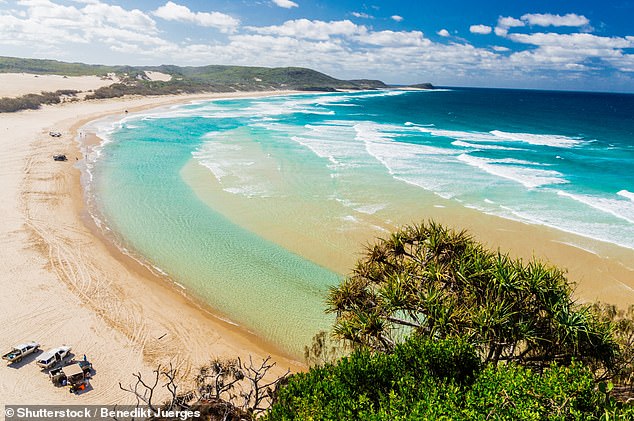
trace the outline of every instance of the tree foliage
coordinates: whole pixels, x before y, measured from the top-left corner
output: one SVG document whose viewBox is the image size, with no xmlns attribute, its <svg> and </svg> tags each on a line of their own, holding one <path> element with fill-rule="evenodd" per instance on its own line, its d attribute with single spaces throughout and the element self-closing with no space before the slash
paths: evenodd
<svg viewBox="0 0 634 421">
<path fill-rule="evenodd" d="M 555 361 L 568 364 L 573 358 L 585 361 L 597 361 L 607 367 L 611 366 L 618 348 L 612 337 L 609 323 L 599 320 L 588 306 L 577 305 L 571 298 L 572 288 L 562 271 L 534 259 L 527 263 L 496 251 L 489 250 L 464 231 L 456 231 L 432 222 L 406 226 L 368 248 L 366 255 L 359 261 L 351 276 L 330 291 L 327 299 L 328 311 L 336 313 L 334 335 L 356 346 L 381 351 L 391 351 L 400 340 L 411 332 L 435 339 L 462 336 L 475 345 L 484 362 L 516 361 L 523 364 L 544 367 Z"/>
<path fill-rule="evenodd" d="M 554 363 L 541 372 L 513 363 L 498 365 L 482 364 L 475 348 L 460 339 L 432 340 L 415 335 L 396 345 L 390 354 L 360 349 L 336 363 L 313 368 L 308 372 L 295 375 L 281 390 L 276 402 L 266 415 L 266 420 L 391 420 L 430 419 L 473 420 L 500 419 L 504 420 L 627 419 L 634 415 L 634 407 L 617 403 L 608 394 L 596 389 L 591 371 L 575 361 L 570 366 L 561 366 Z"/>
<path fill-rule="evenodd" d="M 616 384 L 615 393 L 621 394 L 625 396 L 634 396 L 634 304 L 630 305 L 628 309 L 620 309 L 613 305 L 602 303 L 595 303 L 591 307 L 603 323 L 609 323 L 612 327 L 612 333 L 615 341 L 619 347 L 619 351 L 617 356 L 614 360 L 613 366 L 608 369 L 599 365 L 593 364 L 593 370 L 597 373 L 599 380 L 605 380 L 610 379 Z"/>
</svg>

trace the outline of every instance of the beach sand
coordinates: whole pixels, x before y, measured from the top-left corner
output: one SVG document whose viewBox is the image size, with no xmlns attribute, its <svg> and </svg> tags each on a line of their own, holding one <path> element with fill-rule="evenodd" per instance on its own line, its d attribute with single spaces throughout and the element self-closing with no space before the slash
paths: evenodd
<svg viewBox="0 0 634 421">
<path fill-rule="evenodd" d="M 81 158 L 75 139 L 77 130 L 87 122 L 109 114 L 123 115 L 125 109 L 131 112 L 171 103 L 215 97 L 211 95 L 136 98 L 70 103 L 12 114 L 0 114 L 1 147 L 0 188 L 4 196 L 0 203 L 0 263 L 4 269 L 0 277 L 0 345 L 6 349 L 16 343 L 33 340 L 40 342 L 44 350 L 67 343 L 80 358 L 85 353 L 96 368 L 91 390 L 79 396 L 70 395 L 66 389 L 54 387 L 29 359 L 15 367 L 0 363 L 0 396 L 4 404 L 35 403 L 118 403 L 131 401 L 131 396 L 119 390 L 118 382 L 130 383 L 134 372 L 149 374 L 156 364 L 173 361 L 184 376 L 214 356 L 272 356 L 278 364 L 278 372 L 304 369 L 303 364 L 288 359 L 271 344 L 264 343 L 248 332 L 216 317 L 209 311 L 183 295 L 178 287 L 156 276 L 122 253 L 100 235 L 86 211 L 76 161 Z M 624 305 L 634 302 L 634 269 L 628 266 L 634 259 L 634 252 L 603 244 L 598 255 L 567 245 L 570 236 L 555 230 L 508 221 L 449 204 L 436 197 L 427 210 L 414 203 L 394 224 L 416 221 L 431 217 L 458 227 L 471 229 L 483 241 L 519 256 L 546 256 L 554 263 L 569 269 L 570 278 L 578 283 L 577 297 L 582 301 L 599 299 Z M 362 249 L 357 242 L 371 241 L 380 231 L 364 231 L 350 237 L 357 244 L 348 256 L 329 264 L 327 249 L 304 249 L 304 255 L 345 274 Z M 306 247 L 304 241 L 293 240 L 293 231 L 285 227 L 284 236 L 279 236 L 281 228 L 257 229 L 255 221 L 263 215 L 235 214 L 244 225 L 275 241 L 286 237 L 289 248 Z M 58 152 L 67 154 L 70 162 L 54 162 L 50 157 Z M 61 131 L 61 139 L 48 136 L 50 130 Z M 221 189 L 198 193 L 223 196 Z M 253 96 L 267 93 L 243 93 L 223 96 Z M 224 201 L 224 210 L 231 211 L 232 201 Z"/>
<path fill-rule="evenodd" d="M 118 82 L 118 78 L 103 78 L 96 76 L 71 76 L 67 77 L 58 75 L 39 75 L 20 73 L 0 73 L 0 97 L 15 97 L 31 93 L 52 92 L 59 90 L 76 90 L 84 92 L 97 89 Z"/>
<path fill-rule="evenodd" d="M 0 115 L 1 147 L 0 189 L 3 195 L 0 205 L 0 240 L 2 273 L 0 277 L 0 347 L 8 349 L 15 344 L 33 340 L 39 342 L 44 350 L 67 344 L 80 359 L 85 353 L 96 369 L 91 389 L 79 396 L 69 394 L 67 389 L 54 387 L 45 373 L 40 372 L 30 356 L 17 365 L 0 364 L 0 396 L 3 404 L 30 404 L 110 403 L 133 402 L 132 396 L 120 390 L 118 384 L 133 382 L 132 372 L 148 374 L 160 363 L 173 362 L 184 376 L 213 357 L 265 357 L 271 354 L 278 365 L 274 371 L 279 374 L 289 368 L 295 371 L 303 369 L 303 364 L 288 359 L 250 333 L 218 318 L 183 295 L 177 288 L 154 275 L 101 239 L 85 211 L 79 171 L 74 165 L 81 157 L 75 140 L 76 132 L 82 125 L 101 116 L 196 99 L 247 95 L 235 94 L 135 98 L 61 104 L 39 110 Z M 57 153 L 66 153 L 69 162 L 54 162 L 51 156 Z M 62 138 L 52 138 L 47 134 L 52 130 L 62 132 Z M 249 92 L 248 96 L 268 94 Z"/>
</svg>

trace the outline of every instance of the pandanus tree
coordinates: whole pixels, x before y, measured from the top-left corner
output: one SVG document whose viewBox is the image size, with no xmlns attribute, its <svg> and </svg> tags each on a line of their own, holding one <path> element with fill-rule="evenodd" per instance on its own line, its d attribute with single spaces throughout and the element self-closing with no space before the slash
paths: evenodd
<svg viewBox="0 0 634 421">
<path fill-rule="evenodd" d="M 330 290 L 327 301 L 328 311 L 337 314 L 333 334 L 355 347 L 388 352 L 408 334 L 417 334 L 432 338 L 463 337 L 476 346 L 485 362 L 513 361 L 532 366 L 545 366 L 554 361 L 565 363 L 573 359 L 593 361 L 609 367 L 617 349 L 612 337 L 609 323 L 601 322 L 587 306 L 577 305 L 571 297 L 572 287 L 561 270 L 537 260 L 526 262 L 486 248 L 466 232 L 453 230 L 431 221 L 420 225 L 406 226 L 370 246 L 349 277 Z"/>
</svg>

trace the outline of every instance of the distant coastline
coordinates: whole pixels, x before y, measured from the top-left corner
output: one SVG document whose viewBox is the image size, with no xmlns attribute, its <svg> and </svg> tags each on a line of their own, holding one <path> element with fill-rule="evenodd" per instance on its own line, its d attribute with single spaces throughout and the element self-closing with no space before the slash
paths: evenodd
<svg viewBox="0 0 634 421">
<path fill-rule="evenodd" d="M 86 92 L 73 89 L 41 89 L 41 92 L 30 91 L 20 97 L 15 95 L 0 97 L 0 112 L 13 112 L 25 109 L 37 109 L 42 105 L 47 105 L 82 100 L 115 98 L 138 95 L 146 96 L 188 94 L 245 92 L 287 91 L 338 92 L 336 91 L 386 89 L 391 87 L 380 80 L 361 79 L 353 80 L 341 80 L 311 69 L 295 67 L 277 68 L 214 65 L 197 67 L 181 67 L 172 65 L 154 66 L 118 66 L 90 65 L 79 63 L 69 63 L 53 60 L 27 59 L 12 57 L 0 57 L 0 81 L 12 74 L 29 74 L 36 79 L 40 76 L 53 76 L 67 79 L 71 77 L 75 78 L 70 86 L 79 86 L 79 79 L 99 78 L 101 82 L 96 84 L 96 88 Z M 430 82 L 409 86 L 414 89 L 434 89 Z"/>
</svg>

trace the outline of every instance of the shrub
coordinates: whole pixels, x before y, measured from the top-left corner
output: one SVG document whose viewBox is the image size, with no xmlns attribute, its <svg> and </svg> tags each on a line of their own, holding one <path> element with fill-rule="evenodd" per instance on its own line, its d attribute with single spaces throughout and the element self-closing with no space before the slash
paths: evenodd
<svg viewBox="0 0 634 421">
<path fill-rule="evenodd" d="M 496 419 L 509 420 L 628 419 L 634 415 L 634 407 L 620 404 L 596 388 L 591 371 L 576 361 L 566 367 L 553 364 L 541 373 L 515 363 L 481 366 L 475 349 L 459 338 L 436 341 L 413 336 L 397 346 L 392 354 L 372 353 L 367 350 L 357 350 L 337 363 L 313 368 L 308 372 L 292 376 L 287 385 L 282 388 L 276 401 L 266 416 L 266 420 L 393 420 L 426 419 L 477 420 Z"/>
<path fill-rule="evenodd" d="M 46 104 L 47 105 L 60 103 L 60 93 L 59 92 L 43 92 L 40 94 L 29 94 L 14 98 L 7 98 L 9 97 L 0 98 L 0 112 L 14 112 L 29 109 L 39 109 L 42 104 Z"/>
</svg>

